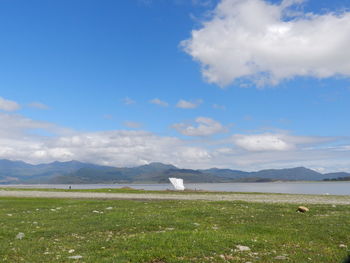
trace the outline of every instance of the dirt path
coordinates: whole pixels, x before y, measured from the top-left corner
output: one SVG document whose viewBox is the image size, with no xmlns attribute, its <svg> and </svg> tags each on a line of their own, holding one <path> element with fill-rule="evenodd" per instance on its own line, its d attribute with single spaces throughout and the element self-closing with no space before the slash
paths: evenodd
<svg viewBox="0 0 350 263">
<path fill-rule="evenodd" d="M 34 191 L 14 191 L 0 190 L 0 197 L 17 197 L 52 198 L 63 198 L 86 199 L 118 199 L 141 200 L 196 200 L 219 201 L 240 201 L 255 202 L 278 203 L 312 204 L 341 204 L 350 205 L 350 196 L 330 196 L 310 195 L 274 194 L 234 194 L 236 193 L 228 194 L 157 194 L 151 193 L 147 194 L 117 193 L 105 193 L 83 192 L 56 192 Z"/>
</svg>

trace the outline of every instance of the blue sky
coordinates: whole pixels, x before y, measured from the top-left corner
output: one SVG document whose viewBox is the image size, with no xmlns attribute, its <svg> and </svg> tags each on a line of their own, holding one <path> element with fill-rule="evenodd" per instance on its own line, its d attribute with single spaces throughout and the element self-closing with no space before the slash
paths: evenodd
<svg viewBox="0 0 350 263">
<path fill-rule="evenodd" d="M 350 170 L 350 126 L 349 117 L 350 81 L 350 51 L 345 47 L 350 40 L 350 1 L 310 1 L 287 0 L 283 1 L 243 0 L 190 0 L 70 1 L 0 1 L 0 73 L 0 158 L 18 159 L 34 163 L 55 161 L 78 160 L 118 166 L 131 166 L 157 161 L 172 163 L 181 167 L 199 168 L 215 166 L 249 170 L 298 166 L 305 166 L 321 171 Z"/>
</svg>

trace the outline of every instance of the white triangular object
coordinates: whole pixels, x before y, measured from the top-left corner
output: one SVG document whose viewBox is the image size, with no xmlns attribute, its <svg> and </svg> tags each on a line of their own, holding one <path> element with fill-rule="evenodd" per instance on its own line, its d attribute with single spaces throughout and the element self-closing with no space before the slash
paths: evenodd
<svg viewBox="0 0 350 263">
<path fill-rule="evenodd" d="M 181 190 L 182 192 L 185 188 L 183 183 L 183 179 L 179 178 L 169 178 L 170 181 L 176 190 Z"/>
</svg>

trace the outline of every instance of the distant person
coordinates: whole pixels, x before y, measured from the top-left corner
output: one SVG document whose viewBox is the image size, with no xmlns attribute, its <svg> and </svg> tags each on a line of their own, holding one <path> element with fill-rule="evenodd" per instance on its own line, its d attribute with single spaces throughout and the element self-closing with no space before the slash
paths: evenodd
<svg viewBox="0 0 350 263">
<path fill-rule="evenodd" d="M 71 186 L 69 186 L 69 190 L 71 190 Z"/>
</svg>

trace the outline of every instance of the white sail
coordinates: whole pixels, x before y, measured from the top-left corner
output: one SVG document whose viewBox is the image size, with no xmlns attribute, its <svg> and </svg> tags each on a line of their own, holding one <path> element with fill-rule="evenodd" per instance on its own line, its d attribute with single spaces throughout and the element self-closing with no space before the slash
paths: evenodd
<svg viewBox="0 0 350 263">
<path fill-rule="evenodd" d="M 181 190 L 182 192 L 185 188 L 183 183 L 183 179 L 179 178 L 169 178 L 170 181 L 176 190 Z"/>
</svg>

